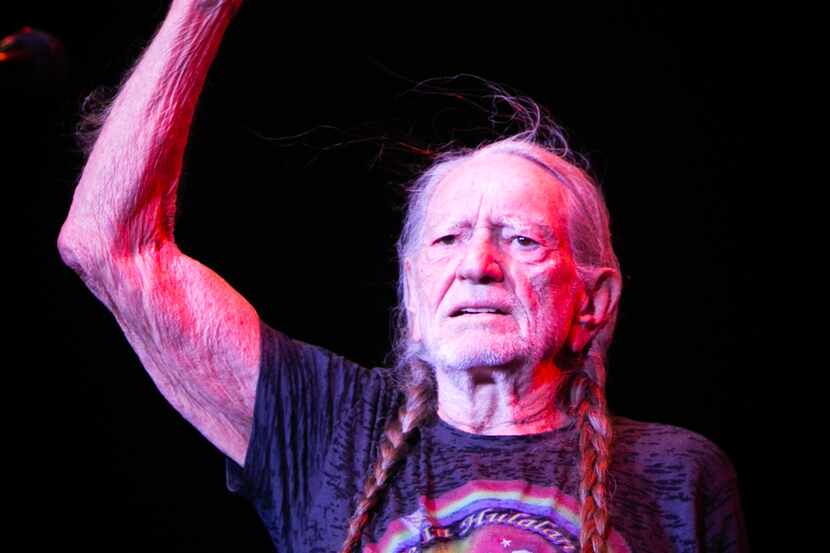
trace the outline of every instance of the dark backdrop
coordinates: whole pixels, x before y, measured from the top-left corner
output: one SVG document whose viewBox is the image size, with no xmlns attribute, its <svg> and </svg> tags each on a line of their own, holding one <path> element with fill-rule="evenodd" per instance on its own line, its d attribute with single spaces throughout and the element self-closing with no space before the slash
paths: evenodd
<svg viewBox="0 0 830 553">
<path fill-rule="evenodd" d="M 373 136 L 411 131 L 422 139 L 444 138 L 435 110 L 453 101 L 399 95 L 417 80 L 470 73 L 516 88 L 548 106 L 604 187 L 624 277 L 621 311 L 609 365 L 608 399 L 611 409 L 622 416 L 683 426 L 710 438 L 730 456 L 737 470 L 751 542 L 759 552 L 770 544 L 757 530 L 772 519 L 765 509 L 762 458 L 771 433 L 762 383 L 776 368 L 762 330 L 772 322 L 769 282 L 762 284 L 773 200 L 762 193 L 770 179 L 755 140 L 767 131 L 759 118 L 773 93 L 762 69 L 769 63 L 764 40 L 753 32 L 753 14 L 698 6 L 692 11 L 654 6 L 553 8 L 545 14 L 520 6 L 487 8 L 461 16 L 412 4 L 382 11 L 339 13 L 320 6 L 287 7 L 268 2 L 249 2 L 233 22 L 209 77 L 195 120 L 180 189 L 176 236 L 179 247 L 220 274 L 249 300 L 268 323 L 300 339 L 328 347 L 364 364 L 382 364 L 387 350 L 396 271 L 393 247 L 400 223 L 398 187 L 406 176 L 407 158 L 372 141 L 325 149 L 351 133 L 315 132 L 306 140 L 274 141 L 325 125 Z M 85 158 L 72 137 L 83 98 L 98 86 L 116 86 L 162 20 L 166 1 L 52 4 L 32 2 L 0 22 L 3 37 L 27 24 L 48 31 L 64 42 L 66 75 L 35 74 L 32 69 L 2 67 L 3 175 L 6 197 L 8 303 L 19 335 L 10 345 L 9 430 L 12 487 L 25 492 L 16 503 L 31 543 L 79 547 L 83 550 L 189 551 L 269 551 L 270 541 L 251 507 L 225 490 L 223 456 L 163 400 L 110 314 L 59 259 L 55 243 Z"/>
</svg>

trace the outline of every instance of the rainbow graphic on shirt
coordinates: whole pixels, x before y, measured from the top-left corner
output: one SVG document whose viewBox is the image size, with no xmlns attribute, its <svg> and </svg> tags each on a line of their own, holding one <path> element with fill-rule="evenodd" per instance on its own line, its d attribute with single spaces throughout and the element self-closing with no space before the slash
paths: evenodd
<svg viewBox="0 0 830 553">
<path fill-rule="evenodd" d="M 579 549 L 579 502 L 556 488 L 539 486 L 516 480 L 509 481 L 475 480 L 435 498 L 419 497 L 419 510 L 391 522 L 378 542 L 364 546 L 363 553 L 450 553 L 577 553 Z M 608 553 L 631 553 L 623 537 L 611 528 L 608 537 Z"/>
</svg>

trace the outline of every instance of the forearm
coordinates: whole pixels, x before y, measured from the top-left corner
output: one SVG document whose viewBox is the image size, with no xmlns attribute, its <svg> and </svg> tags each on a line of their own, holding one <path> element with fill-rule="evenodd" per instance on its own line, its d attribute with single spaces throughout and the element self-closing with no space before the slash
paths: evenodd
<svg viewBox="0 0 830 553">
<path fill-rule="evenodd" d="M 85 259 L 103 255 L 131 255 L 173 240 L 176 194 L 183 155 L 197 100 L 202 89 L 208 69 L 215 56 L 223 34 L 236 8 L 237 2 L 174 0 L 164 22 L 113 102 L 78 183 L 69 212 L 58 239 L 58 245 L 66 260 L 81 263 Z"/>
</svg>

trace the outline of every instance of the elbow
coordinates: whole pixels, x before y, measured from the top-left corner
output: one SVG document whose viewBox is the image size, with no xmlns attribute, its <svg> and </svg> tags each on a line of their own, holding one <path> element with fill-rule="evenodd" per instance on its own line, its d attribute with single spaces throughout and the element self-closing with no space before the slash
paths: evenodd
<svg viewBox="0 0 830 553">
<path fill-rule="evenodd" d="M 75 239 L 66 239 L 66 234 L 62 231 L 57 240 L 57 248 L 62 262 L 74 272 L 98 299 L 102 301 L 111 309 L 113 304 L 111 297 L 106 288 L 106 265 L 102 263 L 100 258 L 96 258 L 89 250 L 89 244 L 84 245 Z"/>
<path fill-rule="evenodd" d="M 58 236 L 56 243 L 57 249 L 62 262 L 76 273 L 80 275 L 86 274 L 93 253 L 89 251 L 90 246 L 90 242 L 82 239 L 65 223 Z"/>
<path fill-rule="evenodd" d="M 82 256 L 79 248 L 72 245 L 59 236 L 57 243 L 58 252 L 62 262 L 76 273 L 80 275 L 84 274 L 83 256 Z"/>
<path fill-rule="evenodd" d="M 59 233 L 56 244 L 59 255 L 64 264 L 74 269 L 74 267 L 78 264 L 79 260 L 76 249 L 72 244 L 66 225 L 64 225 Z"/>
</svg>

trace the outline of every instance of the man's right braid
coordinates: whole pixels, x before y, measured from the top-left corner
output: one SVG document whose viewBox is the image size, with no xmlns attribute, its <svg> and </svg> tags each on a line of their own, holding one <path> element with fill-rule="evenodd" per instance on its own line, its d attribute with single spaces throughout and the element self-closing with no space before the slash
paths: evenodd
<svg viewBox="0 0 830 553">
<path fill-rule="evenodd" d="M 369 519 L 370 511 L 375 507 L 380 494 L 397 462 L 405 455 L 407 438 L 418 426 L 423 421 L 434 412 L 436 401 L 436 393 L 434 381 L 429 367 L 416 361 L 410 364 L 408 372 L 409 378 L 402 388 L 403 402 L 397 411 L 397 415 L 390 418 L 386 425 L 380 445 L 378 458 L 369 473 L 364 486 L 362 498 L 358 503 L 349 523 L 347 537 L 341 549 L 341 553 L 350 553 L 360 542 L 361 534 Z"/>
</svg>

